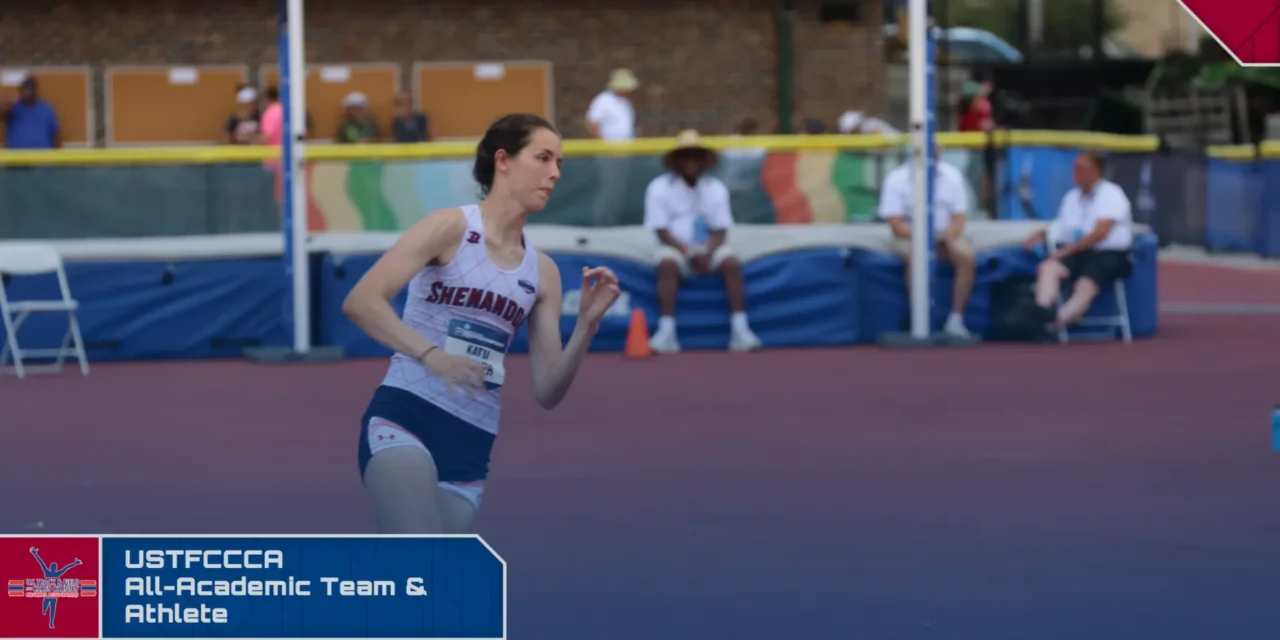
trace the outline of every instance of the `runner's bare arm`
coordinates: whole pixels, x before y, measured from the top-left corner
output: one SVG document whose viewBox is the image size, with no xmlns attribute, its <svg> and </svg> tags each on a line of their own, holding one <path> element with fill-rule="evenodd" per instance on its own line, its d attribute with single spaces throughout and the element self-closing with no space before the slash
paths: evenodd
<svg viewBox="0 0 1280 640">
<path fill-rule="evenodd" d="M 540 406 L 548 410 L 555 408 L 566 397 L 595 333 L 595 328 L 578 323 L 567 344 L 563 342 L 560 327 L 563 296 L 561 275 L 555 262 L 544 254 L 539 254 L 539 277 L 538 298 L 529 317 L 528 337 L 532 375 L 532 383 L 535 399 Z"/>
<path fill-rule="evenodd" d="M 394 351 L 419 360 L 431 346 L 435 346 L 404 324 L 390 303 L 422 268 L 430 264 L 444 263 L 451 259 L 461 241 L 466 225 L 465 217 L 459 209 L 441 209 L 433 212 L 407 230 L 355 285 L 344 301 L 343 314 L 377 342 Z"/>
</svg>

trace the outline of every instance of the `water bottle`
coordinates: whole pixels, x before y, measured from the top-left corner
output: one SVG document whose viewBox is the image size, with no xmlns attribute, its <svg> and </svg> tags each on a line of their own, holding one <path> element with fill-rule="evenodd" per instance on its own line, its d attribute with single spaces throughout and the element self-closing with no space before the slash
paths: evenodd
<svg viewBox="0 0 1280 640">
<path fill-rule="evenodd" d="M 1273 408 L 1272 417 L 1272 442 L 1274 450 L 1280 451 L 1280 405 L 1278 405 Z"/>
</svg>

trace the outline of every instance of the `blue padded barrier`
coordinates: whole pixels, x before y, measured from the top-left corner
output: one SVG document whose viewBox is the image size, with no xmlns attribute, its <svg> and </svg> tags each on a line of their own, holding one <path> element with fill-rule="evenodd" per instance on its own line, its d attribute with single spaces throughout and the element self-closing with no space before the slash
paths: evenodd
<svg viewBox="0 0 1280 640">
<path fill-rule="evenodd" d="M 90 361 L 100 361 L 175 358 L 187 359 L 239 357 L 246 346 L 290 344 L 291 321 L 287 281 L 279 258 L 256 258 L 181 262 L 147 261 L 68 262 L 66 268 L 70 291 L 80 304 L 78 316 Z M 19 345 L 31 349 L 56 347 L 66 333 L 66 315 L 49 313 L 32 316 L 19 331 Z M 11 278 L 7 290 L 10 300 L 58 298 L 57 279 L 49 275 Z"/>
</svg>

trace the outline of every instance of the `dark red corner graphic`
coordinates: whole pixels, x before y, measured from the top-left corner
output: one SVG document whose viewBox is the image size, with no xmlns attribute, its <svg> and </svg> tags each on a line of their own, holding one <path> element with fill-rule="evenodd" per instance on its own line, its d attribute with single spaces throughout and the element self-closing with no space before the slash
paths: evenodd
<svg viewBox="0 0 1280 640">
<path fill-rule="evenodd" d="M 1179 0 L 1183 7 L 1198 19 L 1232 55 L 1242 65 L 1280 66 L 1280 0 Z"/>
</svg>

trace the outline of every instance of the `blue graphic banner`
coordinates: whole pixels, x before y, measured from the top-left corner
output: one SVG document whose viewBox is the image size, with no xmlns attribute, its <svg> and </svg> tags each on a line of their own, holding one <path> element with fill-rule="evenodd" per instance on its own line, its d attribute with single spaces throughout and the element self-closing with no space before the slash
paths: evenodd
<svg viewBox="0 0 1280 640">
<path fill-rule="evenodd" d="M 102 637 L 351 638 L 395 637 L 448 638 L 504 638 L 506 629 L 506 565 L 479 537 L 319 536 L 281 537 L 105 537 L 102 542 Z"/>
</svg>

